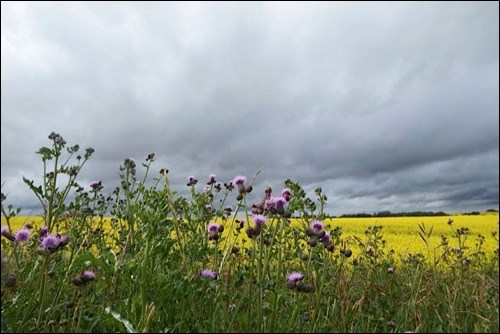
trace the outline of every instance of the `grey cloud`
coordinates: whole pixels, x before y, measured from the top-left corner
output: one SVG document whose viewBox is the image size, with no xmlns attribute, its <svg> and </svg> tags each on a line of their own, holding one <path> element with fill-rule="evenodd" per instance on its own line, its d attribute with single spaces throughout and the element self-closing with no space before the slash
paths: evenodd
<svg viewBox="0 0 500 334">
<path fill-rule="evenodd" d="M 344 210 L 376 211 L 387 205 L 395 209 L 431 205 L 447 210 L 459 210 L 473 206 L 498 208 L 499 3 L 471 3 L 243 3 L 120 3 L 62 3 L 6 3 L 2 8 L 2 183 L 2 191 L 13 194 L 12 198 L 28 204 L 29 200 L 19 181 L 19 174 L 37 175 L 35 149 L 48 143 L 46 137 L 52 130 L 61 133 L 69 142 L 94 147 L 97 153 L 82 177 L 87 181 L 97 179 L 116 185 L 118 167 L 127 156 L 139 161 L 155 151 L 158 168 L 171 168 L 173 183 L 181 188 L 190 173 L 202 177 L 212 172 L 227 180 L 240 173 L 249 177 L 263 168 L 255 184 L 260 187 L 269 184 L 278 189 L 285 178 L 299 179 L 309 191 L 322 182 L 337 202 L 329 207 L 337 214 Z"/>
</svg>

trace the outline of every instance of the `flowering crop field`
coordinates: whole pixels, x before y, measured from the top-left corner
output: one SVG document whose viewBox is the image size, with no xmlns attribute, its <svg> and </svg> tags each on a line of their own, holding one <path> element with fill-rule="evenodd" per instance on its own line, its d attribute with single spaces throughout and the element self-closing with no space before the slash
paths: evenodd
<svg viewBox="0 0 500 334">
<path fill-rule="evenodd" d="M 142 165 L 145 170 L 143 179 L 137 179 L 137 164 L 128 157 L 118 171 L 122 184 L 110 194 L 104 194 L 100 180 L 81 186 L 76 177 L 94 151 L 91 147 L 78 156 L 79 145 L 68 147 L 61 135 L 50 133 L 51 147 L 40 148 L 43 172 L 40 184 L 24 179 L 43 209 L 41 217 L 20 216 L 21 211 L 8 202 L 8 195 L 2 193 L 2 211 L 1 332 L 229 332 L 499 332 L 498 213 L 471 216 L 368 218 L 329 218 L 323 210 L 327 199 L 318 187 L 313 198 L 308 197 L 297 181 L 285 180 L 282 189 L 273 193 L 271 188 L 253 189 L 252 182 L 240 175 L 224 183 L 211 173 L 201 189 L 195 176 L 187 177 L 188 196 L 179 196 L 169 185 L 168 170 L 164 169 L 146 186 L 154 154 L 150 154 Z M 236 206 L 226 206 L 227 198 L 236 200 Z"/>
<path fill-rule="evenodd" d="M 366 218 L 343 218 L 325 219 L 324 224 L 328 230 L 339 226 L 342 230 L 343 240 L 347 243 L 356 244 L 354 237 L 362 237 L 367 229 L 372 226 L 382 226 L 383 238 L 386 242 L 385 249 L 391 250 L 403 257 L 410 254 L 421 253 L 429 257 L 433 257 L 435 251 L 441 247 L 442 235 L 451 238 L 457 227 L 467 226 L 470 230 L 466 246 L 470 253 L 474 253 L 482 236 L 482 249 L 489 258 L 493 257 L 498 248 L 498 244 L 492 234 L 497 235 L 499 231 L 499 218 L 498 213 L 484 213 L 480 215 L 461 215 L 457 214 L 449 216 L 428 217 L 388 217 Z M 13 218 L 11 222 L 13 230 L 18 230 L 29 221 L 40 228 L 43 224 L 43 217 L 18 216 Z M 305 230 L 309 224 L 307 219 L 293 219 L 289 219 L 291 228 L 301 228 Z M 249 239 L 243 230 L 237 236 L 236 246 L 250 247 Z M 106 234 L 117 235 L 117 231 L 113 231 L 110 217 L 104 217 L 102 226 Z M 429 230 L 432 228 L 432 233 L 427 244 L 419 237 L 420 230 L 419 225 Z M 217 220 L 227 229 L 221 234 L 225 237 L 231 238 L 231 221 L 219 219 Z M 359 255 L 363 250 L 357 247 L 353 247 L 353 256 Z M 99 219 L 94 219 L 93 228 L 99 227 Z M 5 218 L 2 217 L 2 224 L 5 224 Z M 302 245 L 306 248 L 305 240 Z M 232 241 L 225 244 L 232 245 Z M 450 220 L 454 223 L 449 224 Z"/>
</svg>

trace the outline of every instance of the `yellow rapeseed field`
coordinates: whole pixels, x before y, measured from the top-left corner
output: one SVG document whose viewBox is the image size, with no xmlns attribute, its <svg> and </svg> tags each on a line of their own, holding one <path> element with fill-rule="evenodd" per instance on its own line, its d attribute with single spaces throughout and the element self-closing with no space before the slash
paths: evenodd
<svg viewBox="0 0 500 334">
<path fill-rule="evenodd" d="M 452 238 L 456 230 L 462 227 L 468 227 L 470 232 L 467 238 L 467 245 L 471 251 L 476 247 L 478 234 L 485 237 L 482 249 L 490 258 L 498 247 L 497 239 L 491 236 L 494 232 L 498 237 L 499 227 L 499 213 L 489 213 L 474 216 L 468 215 L 456 215 L 440 217 L 394 217 L 372 218 L 338 218 L 328 219 L 324 221 L 325 228 L 328 232 L 336 227 L 342 227 L 342 239 L 348 241 L 354 236 L 364 239 L 364 232 L 370 227 L 376 225 L 383 226 L 382 232 L 383 238 L 386 242 L 386 251 L 392 250 L 404 256 L 420 252 L 427 256 L 432 256 L 434 251 L 439 245 L 441 241 L 441 235 L 447 236 L 450 241 L 450 246 L 455 246 L 456 240 Z M 11 227 L 14 232 L 26 223 L 30 222 L 39 227 L 43 222 L 42 217 L 31 217 L 21 216 L 11 219 Z M 426 245 L 419 235 L 420 230 L 419 225 L 423 225 L 428 232 L 432 229 L 432 234 L 429 240 L 429 246 Z M 291 219 L 291 226 L 303 229 L 311 222 L 303 219 Z M 250 243 L 242 228 L 237 244 L 241 246 Z M 222 236 L 226 237 L 233 234 L 234 230 L 229 221 L 224 224 L 226 228 Z M 351 248 L 354 256 L 358 254 L 361 250 L 353 243 Z M 105 218 L 104 228 L 110 230 L 110 218 Z M 2 226 L 6 221 L 2 216 Z M 225 244 L 235 244 L 232 242 L 226 242 Z M 454 222 L 450 225 L 450 220 Z"/>
</svg>

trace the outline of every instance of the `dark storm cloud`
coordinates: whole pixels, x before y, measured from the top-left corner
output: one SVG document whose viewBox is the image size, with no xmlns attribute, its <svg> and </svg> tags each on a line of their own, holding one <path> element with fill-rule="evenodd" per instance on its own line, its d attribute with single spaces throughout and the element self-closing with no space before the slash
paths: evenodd
<svg viewBox="0 0 500 334">
<path fill-rule="evenodd" d="M 215 172 L 223 182 L 240 173 L 250 178 L 263 167 L 255 182 L 258 189 L 270 184 L 277 192 L 286 178 L 298 179 L 310 193 L 320 184 L 328 194 L 333 213 L 412 209 L 459 210 L 498 208 L 499 3 L 242 3 L 2 3 L 2 191 L 10 194 L 11 199 L 26 203 L 33 202 L 20 183 L 21 176 L 36 177 L 41 170 L 33 152 L 48 142 L 46 138 L 51 131 L 59 132 L 71 143 L 94 147 L 97 153 L 82 176 L 82 183 L 102 179 L 108 191 L 118 184 L 118 167 L 128 156 L 140 161 L 153 151 L 157 154 L 156 168 L 170 168 L 174 186 L 182 187 L 190 173 L 202 179 Z"/>
</svg>

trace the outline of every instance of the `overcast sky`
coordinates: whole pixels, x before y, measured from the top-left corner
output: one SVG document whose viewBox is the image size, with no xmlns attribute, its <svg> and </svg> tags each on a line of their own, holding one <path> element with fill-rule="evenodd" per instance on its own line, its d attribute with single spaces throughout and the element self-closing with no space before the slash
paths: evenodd
<svg viewBox="0 0 500 334">
<path fill-rule="evenodd" d="M 125 158 L 134 158 L 138 164 L 154 151 L 157 157 L 152 170 L 168 167 L 174 189 L 184 194 L 188 175 L 200 178 L 199 188 L 213 172 L 222 183 L 242 174 L 250 180 L 261 167 L 251 199 L 259 200 L 266 184 L 279 193 L 286 178 L 298 180 L 310 194 L 320 185 L 328 197 L 329 214 L 415 210 L 456 212 L 499 208 L 499 2 L 323 3 L 184 3 L 143 2 L 83 3 L 1 2 L 1 181 L 10 205 L 29 207 L 37 202 L 22 181 L 22 176 L 39 179 L 42 172 L 40 158 L 33 152 L 50 143 L 47 137 L 52 130 L 62 135 L 68 143 L 97 150 L 78 181 L 87 188 L 92 180 L 101 180 L 108 194 L 119 184 L 118 168 Z"/>
</svg>

